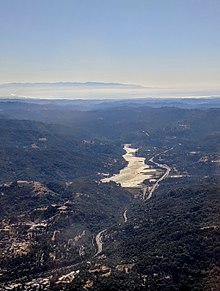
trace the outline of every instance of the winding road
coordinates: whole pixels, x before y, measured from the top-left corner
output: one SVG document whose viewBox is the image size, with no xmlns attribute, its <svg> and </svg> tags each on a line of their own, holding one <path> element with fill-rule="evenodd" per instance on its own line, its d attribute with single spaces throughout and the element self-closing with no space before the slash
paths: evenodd
<svg viewBox="0 0 220 291">
<path fill-rule="evenodd" d="M 144 195 L 143 196 L 144 200 L 148 200 L 152 197 L 153 193 L 158 187 L 161 181 L 162 181 L 168 177 L 170 173 L 171 169 L 168 165 L 164 164 L 161 164 L 154 161 L 154 157 L 155 158 L 160 155 L 165 153 L 173 149 L 174 148 L 169 148 L 171 149 L 166 150 L 163 152 L 156 155 L 149 160 L 152 164 L 153 163 L 160 168 L 165 169 L 165 173 L 160 177 L 152 187 L 146 198 L 147 189 L 145 187 L 144 191 Z"/>
<path fill-rule="evenodd" d="M 102 252 L 103 248 L 103 243 L 102 239 L 104 232 L 106 232 L 107 229 L 103 229 L 105 230 L 100 231 L 96 236 L 95 240 L 97 245 L 97 251 L 95 255 L 93 256 L 95 257 L 97 256 Z"/>
<path fill-rule="evenodd" d="M 174 148 L 169 149 L 155 155 L 149 161 L 154 164 L 158 167 L 164 169 L 165 169 L 165 173 L 157 180 L 150 190 L 151 191 L 147 193 L 147 187 L 143 189 L 143 198 L 144 200 L 148 200 L 152 197 L 153 193 L 158 187 L 161 181 L 162 181 L 168 177 L 170 173 L 171 169 L 168 165 L 155 162 L 154 159 L 160 155 L 165 153 L 173 149 Z M 101 231 L 96 235 L 95 240 L 97 247 L 97 251 L 94 256 L 95 257 L 102 253 L 103 249 L 103 240 L 102 242 L 104 232 L 106 232 L 106 229 L 105 229 Z M 126 150 L 128 155 L 131 155 L 137 151 L 137 149 L 130 148 L 130 145 L 125 145 L 124 147 Z M 124 224 L 128 221 L 127 212 L 127 207 L 123 213 Z M 139 158 L 138 162 L 140 163 L 140 162 L 144 164 L 145 170 L 146 168 L 145 162 L 145 158 Z M 104 182 L 110 181 L 113 178 L 110 178 L 106 179 L 101 180 Z"/>
<path fill-rule="evenodd" d="M 126 208 L 123 214 L 124 222 L 125 224 L 128 220 L 127 215 L 127 210 Z"/>
</svg>

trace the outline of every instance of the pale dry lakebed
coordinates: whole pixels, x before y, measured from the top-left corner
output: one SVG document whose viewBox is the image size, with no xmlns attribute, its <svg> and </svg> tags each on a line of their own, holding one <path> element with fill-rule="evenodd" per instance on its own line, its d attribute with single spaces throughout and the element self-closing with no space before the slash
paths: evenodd
<svg viewBox="0 0 220 291">
<path fill-rule="evenodd" d="M 123 157 L 128 163 L 124 168 L 119 171 L 121 172 L 110 177 L 102 179 L 101 181 L 104 182 L 108 182 L 113 181 L 117 183 L 120 183 L 122 187 L 135 188 L 141 188 L 142 186 L 143 181 L 147 179 L 151 179 L 156 170 L 154 169 L 150 169 L 149 165 L 145 164 L 145 158 L 143 157 L 138 157 L 134 154 L 138 151 L 138 148 L 133 148 L 132 149 L 131 144 L 125 144 L 123 149 L 127 152 L 123 155 Z"/>
</svg>

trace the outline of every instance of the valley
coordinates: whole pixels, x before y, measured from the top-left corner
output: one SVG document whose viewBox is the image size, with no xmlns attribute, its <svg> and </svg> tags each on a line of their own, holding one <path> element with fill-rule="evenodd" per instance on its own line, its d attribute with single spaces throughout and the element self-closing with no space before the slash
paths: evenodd
<svg viewBox="0 0 220 291">
<path fill-rule="evenodd" d="M 141 188 L 144 180 L 148 179 L 148 180 L 152 178 L 156 170 L 151 168 L 146 164 L 145 163 L 145 158 L 136 156 L 135 153 L 139 150 L 134 148 L 133 147 L 132 149 L 131 144 L 126 144 L 122 147 L 126 153 L 122 156 L 128 164 L 122 169 L 121 169 L 119 174 L 116 174 L 111 177 L 102 179 L 101 181 L 105 183 L 106 182 L 115 181 L 113 182 L 119 183 L 122 187 L 129 188 Z"/>
<path fill-rule="evenodd" d="M 0 290 L 108 290 L 134 290 L 217 290 L 220 278 L 218 274 L 219 262 L 219 188 L 220 170 L 219 109 L 185 109 L 177 107 L 161 107 L 155 108 L 124 101 L 123 107 L 116 102 L 87 105 L 93 107 L 80 110 L 76 109 L 74 101 L 68 101 L 66 105 L 51 101 L 50 107 L 45 101 L 41 100 L 35 103 L 19 101 L 1 102 L 0 135 L 4 142 L 0 146 L 1 181 L 0 188 Z"/>
<path fill-rule="evenodd" d="M 158 156 L 164 154 L 173 149 L 172 148 L 164 151 L 165 152 L 160 153 L 149 159 L 151 166 L 147 165 L 145 162 L 145 158 L 134 155 L 139 149 L 132 148 L 130 144 L 125 144 L 123 147 L 126 153 L 122 156 L 127 163 L 127 165 L 117 174 L 115 174 L 111 177 L 105 178 L 101 180 L 103 183 L 107 183 L 111 181 L 118 183 L 121 187 L 130 189 L 131 188 L 137 189 L 141 189 L 142 195 L 141 195 L 144 200 L 147 200 L 151 198 L 153 193 L 157 188 L 161 182 L 169 176 L 171 169 L 168 165 L 164 164 L 159 164 L 153 160 Z M 149 182 L 148 186 L 145 185 L 147 180 Z M 152 165 L 156 165 L 155 169 Z"/>
</svg>

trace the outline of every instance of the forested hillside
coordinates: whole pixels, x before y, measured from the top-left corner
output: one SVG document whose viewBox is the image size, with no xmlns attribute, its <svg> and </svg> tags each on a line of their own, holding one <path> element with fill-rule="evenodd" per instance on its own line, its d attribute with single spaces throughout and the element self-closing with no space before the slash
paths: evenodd
<svg viewBox="0 0 220 291">
<path fill-rule="evenodd" d="M 220 282 L 220 233 L 219 229 L 220 185 L 220 108 L 212 108 L 213 102 L 200 104 L 197 109 L 194 101 L 175 102 L 175 107 L 167 100 L 162 100 L 158 103 L 139 101 L 97 101 L 85 103 L 85 101 L 15 100 L 1 100 L 0 105 L 0 136 L 1 140 L 0 153 L 0 290 L 12 290 L 16 291 L 31 290 L 122 290 L 213 291 L 218 291 Z M 132 144 L 130 155 L 136 154 L 144 160 L 149 173 L 139 186 L 123 188 L 119 183 L 110 182 L 104 183 L 103 178 L 116 174 L 130 163 L 123 158 L 125 151 L 124 144 Z M 131 175 L 137 174 L 134 168 Z"/>
</svg>

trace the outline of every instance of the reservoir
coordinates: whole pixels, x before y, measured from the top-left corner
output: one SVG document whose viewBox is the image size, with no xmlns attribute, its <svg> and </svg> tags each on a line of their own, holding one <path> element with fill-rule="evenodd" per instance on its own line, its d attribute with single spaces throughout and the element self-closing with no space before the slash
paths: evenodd
<svg viewBox="0 0 220 291">
<path fill-rule="evenodd" d="M 122 157 L 129 163 L 122 169 L 121 169 L 119 173 L 107 178 L 102 179 L 101 181 L 104 182 L 108 182 L 113 181 L 117 183 L 120 183 L 122 187 L 135 188 L 142 188 L 142 184 L 144 180 L 149 179 L 151 179 L 156 170 L 154 169 L 150 169 L 149 165 L 145 164 L 145 158 L 143 157 L 139 157 L 135 156 L 135 154 L 138 150 L 138 148 L 133 148 L 132 149 L 131 144 L 125 144 L 124 147 L 123 147 L 126 153 Z"/>
</svg>

